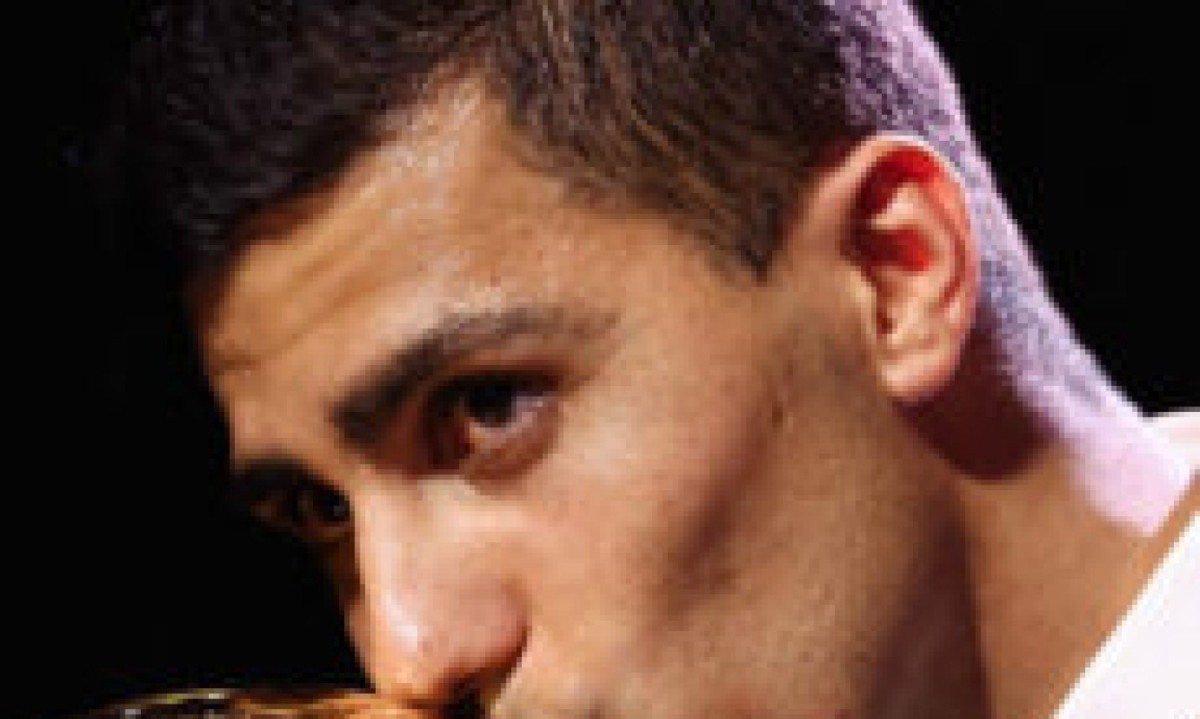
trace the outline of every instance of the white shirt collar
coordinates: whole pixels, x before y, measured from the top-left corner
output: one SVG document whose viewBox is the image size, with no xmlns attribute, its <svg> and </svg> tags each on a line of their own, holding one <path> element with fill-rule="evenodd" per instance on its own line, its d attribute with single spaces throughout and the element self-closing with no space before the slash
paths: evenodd
<svg viewBox="0 0 1200 719">
<path fill-rule="evenodd" d="M 1055 714 L 1053 719 L 1197 719 L 1200 715 L 1200 516 L 1193 516 L 1123 619 L 1105 641 Z"/>
</svg>

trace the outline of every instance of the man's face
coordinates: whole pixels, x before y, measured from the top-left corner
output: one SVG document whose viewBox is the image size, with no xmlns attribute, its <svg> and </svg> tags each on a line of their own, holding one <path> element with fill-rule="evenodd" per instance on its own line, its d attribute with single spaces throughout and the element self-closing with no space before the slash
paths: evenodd
<svg viewBox="0 0 1200 719">
<path fill-rule="evenodd" d="M 328 192 L 250 227 L 253 241 L 201 304 L 201 339 L 208 371 L 230 423 L 236 468 L 263 513 L 296 524 L 316 542 L 342 598 L 349 632 L 376 687 L 425 706 L 443 704 L 459 691 L 474 690 L 504 719 L 858 716 L 873 711 L 908 661 L 902 654 L 929 571 L 924 559 L 938 529 L 929 488 L 902 472 L 863 335 L 864 324 L 834 242 L 793 243 L 765 282 L 720 272 L 699 244 L 656 218 L 582 208 L 558 182 L 515 162 L 510 136 L 493 105 L 464 90 L 433 104 L 397 138 L 370 150 Z"/>
</svg>

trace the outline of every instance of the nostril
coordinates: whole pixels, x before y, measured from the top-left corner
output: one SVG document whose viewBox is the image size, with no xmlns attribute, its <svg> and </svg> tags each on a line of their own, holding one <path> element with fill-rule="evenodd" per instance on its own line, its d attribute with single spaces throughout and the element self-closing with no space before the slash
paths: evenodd
<svg viewBox="0 0 1200 719">
<path fill-rule="evenodd" d="M 454 698 L 447 706 L 444 713 L 445 719 L 483 719 L 485 712 L 480 691 L 475 686 L 464 686 L 461 691 L 457 692 Z"/>
</svg>

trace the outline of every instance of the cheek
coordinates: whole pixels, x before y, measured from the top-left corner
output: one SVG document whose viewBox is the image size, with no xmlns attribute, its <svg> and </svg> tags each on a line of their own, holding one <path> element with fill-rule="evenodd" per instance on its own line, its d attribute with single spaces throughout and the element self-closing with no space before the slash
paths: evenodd
<svg viewBox="0 0 1200 719">
<path fill-rule="evenodd" d="M 764 489 L 770 480 L 764 466 L 773 438 L 770 409 L 762 382 L 749 372 L 738 374 L 707 371 L 650 383 L 632 383 L 567 407 L 563 417 L 563 431 L 555 452 L 536 479 L 536 536 L 529 544 L 538 572 L 531 594 L 559 665 L 587 665 L 590 678 L 615 670 L 640 674 L 662 661 L 663 637 L 735 587 L 738 544 L 733 538 L 752 524 L 748 504 L 739 497 Z"/>
<path fill-rule="evenodd" d="M 665 702 L 708 715 L 788 716 L 799 685 L 817 706 L 844 706 L 864 677 L 864 657 L 874 652 L 896 610 L 887 603 L 908 567 L 920 500 L 873 458 L 884 453 L 860 403 L 847 395 L 864 395 L 816 354 L 784 368 L 749 362 L 717 364 L 685 374 L 644 371 L 644 381 L 601 392 L 565 409 L 561 442 L 535 481 L 535 528 L 527 546 L 534 569 L 531 590 L 542 635 L 536 651 L 557 677 L 570 670 L 583 676 L 567 683 L 643 707 Z"/>
<path fill-rule="evenodd" d="M 564 409 L 561 440 L 537 483 L 548 526 L 563 537 L 547 546 L 576 553 L 591 574 L 593 587 L 610 578 L 613 585 L 639 589 L 658 611 L 681 616 L 689 603 L 702 603 L 732 590 L 732 582 L 804 539 L 805 513 L 838 513 L 838 497 L 854 490 L 852 483 L 835 481 L 856 471 L 855 463 L 842 459 L 856 438 L 865 438 L 862 418 L 855 415 L 852 381 L 825 356 L 814 352 L 784 361 L 774 345 L 747 333 L 725 330 L 723 338 L 687 338 L 626 359 L 610 375 L 621 379 L 592 388 Z"/>
</svg>

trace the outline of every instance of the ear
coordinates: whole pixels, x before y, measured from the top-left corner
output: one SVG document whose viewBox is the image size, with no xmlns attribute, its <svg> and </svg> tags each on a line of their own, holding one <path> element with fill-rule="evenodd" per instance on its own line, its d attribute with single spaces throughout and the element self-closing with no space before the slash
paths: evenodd
<svg viewBox="0 0 1200 719">
<path fill-rule="evenodd" d="M 843 174 L 841 186 L 850 193 L 842 207 L 846 208 L 842 252 L 861 282 L 862 318 L 870 342 L 873 360 L 883 387 L 897 401 L 909 407 L 920 403 L 944 388 L 956 370 L 974 320 L 980 282 L 978 251 L 962 183 L 953 169 L 934 149 L 915 139 L 895 134 L 869 137 L 851 149 L 834 173 Z"/>
</svg>

